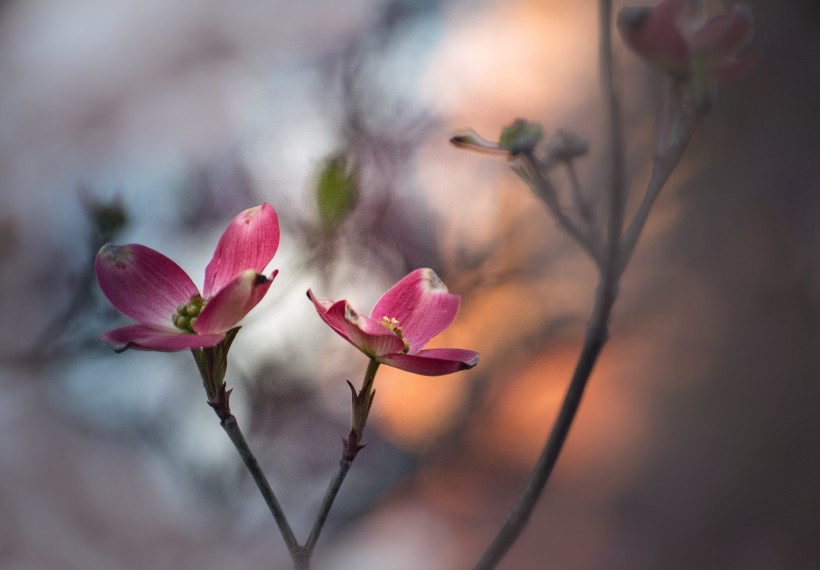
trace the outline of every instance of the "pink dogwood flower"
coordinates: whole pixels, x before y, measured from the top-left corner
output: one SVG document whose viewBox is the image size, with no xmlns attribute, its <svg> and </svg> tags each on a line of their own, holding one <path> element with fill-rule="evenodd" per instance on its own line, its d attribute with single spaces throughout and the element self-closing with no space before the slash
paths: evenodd
<svg viewBox="0 0 820 570">
<path fill-rule="evenodd" d="M 446 287 L 433 270 L 424 268 L 413 271 L 398 282 L 379 299 L 369 317 L 360 314 L 354 310 L 346 300 L 334 301 L 317 298 L 310 289 L 308 295 L 320 316 L 333 330 L 368 356 L 377 362 L 422 375 L 433 376 L 448 374 L 473 367 L 479 362 L 479 354 L 473 351 L 461 349 L 423 349 L 429 340 L 449 327 L 455 318 L 460 305 L 460 297 L 449 293 Z"/>
<path fill-rule="evenodd" d="M 739 53 L 750 43 L 753 35 L 753 22 L 750 8 L 743 4 L 735 4 L 728 13 L 719 15 L 707 21 L 702 1 L 695 0 L 664 0 L 654 7 L 628 7 L 621 10 L 617 20 L 618 29 L 626 45 L 644 59 L 660 67 L 678 79 L 703 83 L 713 78 L 722 81 L 733 79 L 748 71 L 754 64 L 755 57 L 739 57 Z"/>
<path fill-rule="evenodd" d="M 277 272 L 273 272 L 269 279 L 261 274 L 273 257 L 278 247 L 280 236 L 278 219 L 273 207 L 265 203 L 259 206 L 245 210 L 235 217 L 220 238 L 214 254 L 205 271 L 204 289 L 201 294 L 189 276 L 173 260 L 150 248 L 137 244 L 117 246 L 108 244 L 102 247 L 96 257 L 95 266 L 98 282 L 103 293 L 117 310 L 138 323 L 113 330 L 101 337 L 118 352 L 130 348 L 167 352 L 212 347 L 223 341 L 227 334 L 264 296 Z"/>
</svg>

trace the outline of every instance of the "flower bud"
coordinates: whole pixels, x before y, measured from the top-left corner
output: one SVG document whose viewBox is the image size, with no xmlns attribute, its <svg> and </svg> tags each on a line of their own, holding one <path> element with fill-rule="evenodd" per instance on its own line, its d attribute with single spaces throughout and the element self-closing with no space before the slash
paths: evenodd
<svg viewBox="0 0 820 570">
<path fill-rule="evenodd" d="M 506 150 L 501 148 L 497 142 L 491 141 L 482 137 L 474 129 L 464 129 L 450 138 L 450 142 L 455 146 L 471 150 L 506 154 Z"/>
<path fill-rule="evenodd" d="M 499 142 L 499 146 L 503 149 L 509 152 L 510 156 L 514 156 L 524 153 L 532 153 L 536 146 L 543 138 L 543 128 L 540 124 L 531 122 L 521 118 L 519 118 L 502 130 Z"/>
<path fill-rule="evenodd" d="M 689 95 L 696 107 L 703 109 L 708 108 L 710 93 L 720 83 L 731 80 L 749 71 L 755 62 L 756 57 L 740 54 L 752 40 L 754 32 L 754 24 L 750 8 L 744 4 L 736 4 L 726 13 L 708 19 L 702 3 L 691 0 L 664 0 L 654 7 L 626 7 L 621 10 L 617 18 L 617 27 L 625 44 L 640 57 L 664 70 L 686 87 Z"/>
<path fill-rule="evenodd" d="M 566 162 L 589 153 L 589 142 L 587 138 L 568 131 L 558 129 L 556 133 L 547 139 L 545 146 L 546 159 L 548 163 Z"/>
</svg>

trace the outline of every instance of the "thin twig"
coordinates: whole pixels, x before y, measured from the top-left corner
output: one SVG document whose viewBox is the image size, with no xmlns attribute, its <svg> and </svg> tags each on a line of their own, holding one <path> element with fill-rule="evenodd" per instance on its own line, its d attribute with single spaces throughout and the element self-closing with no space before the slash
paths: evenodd
<svg viewBox="0 0 820 570">
<path fill-rule="evenodd" d="M 614 280 L 619 255 L 621 234 L 623 227 L 627 194 L 627 186 L 625 178 L 625 147 L 620 104 L 614 83 L 611 37 L 612 5 L 611 0 L 601 0 L 599 4 L 600 66 L 602 96 L 606 105 L 608 146 L 609 155 L 611 160 L 610 169 L 608 244 L 607 270 L 614 274 L 604 279 Z"/>
<path fill-rule="evenodd" d="M 651 209 L 661 190 L 679 162 L 698 124 L 696 118 L 686 122 L 686 127 L 679 140 L 675 146 L 668 149 L 662 154 L 656 154 L 653 160 L 652 169 L 645 193 L 624 235 L 619 256 L 618 269 L 619 274 L 623 273 L 635 248 L 646 223 Z"/>
<path fill-rule="evenodd" d="M 569 180 L 571 193 L 576 206 L 580 214 L 582 219 L 586 225 L 593 242 L 602 243 L 603 239 L 600 233 L 600 229 L 594 212 L 585 196 L 583 194 L 578 176 L 575 167 L 574 161 L 571 159 L 564 161 L 567 171 L 567 175 Z"/>
<path fill-rule="evenodd" d="M 366 445 L 362 443 L 364 430 L 375 392 L 373 386 L 380 363 L 374 359 L 371 359 L 366 370 L 361 389 L 357 393 L 351 384 L 353 407 L 351 421 L 351 430 L 347 438 L 343 440 L 343 453 L 336 472 L 330 482 L 318 514 L 307 540 L 300 553 L 300 562 L 303 566 L 297 566 L 297 570 L 307 570 L 317 542 L 336 498 L 358 452 Z"/>
<path fill-rule="evenodd" d="M 627 231 L 623 232 L 628 186 L 625 179 L 625 146 L 620 106 L 614 86 L 611 41 L 611 0 L 600 0 L 601 78 L 602 90 L 608 113 L 608 135 L 611 163 L 606 255 L 599 264 L 602 269 L 593 312 L 578 362 L 563 402 L 549 436 L 520 497 L 501 529 L 475 566 L 473 570 L 494 570 L 525 528 L 544 489 L 563 446 L 581 401 L 585 387 L 600 353 L 608 338 L 609 321 L 618 291 L 618 283 L 643 229 L 653 202 L 679 161 L 698 124 L 698 115 L 683 116 L 683 130 L 679 132 L 674 144 L 654 154 L 652 175 L 642 201 Z M 581 245 L 588 248 L 584 240 L 578 240 Z"/>
<path fill-rule="evenodd" d="M 311 557 L 326 520 L 337 495 L 352 464 L 352 460 L 342 459 L 338 463 L 338 468 L 329 485 L 324 498 L 320 512 L 315 521 L 307 541 L 304 546 L 305 556 Z"/>
<path fill-rule="evenodd" d="M 611 158 L 608 240 L 606 256 L 599 265 L 602 269 L 593 312 L 576 368 L 559 412 L 546 443 L 517 502 L 500 530 L 472 570 L 494 570 L 524 530 L 554 468 L 577 412 L 587 383 L 600 353 L 608 338 L 608 328 L 611 311 L 617 296 L 619 274 L 618 267 L 621 234 L 625 210 L 626 190 L 624 175 L 624 143 L 620 109 L 613 82 L 611 47 L 611 0 L 600 0 L 601 82 L 608 113 L 608 130 Z M 587 247 L 584 241 L 578 240 L 581 245 Z"/>
<path fill-rule="evenodd" d="M 296 562 L 300 556 L 302 550 L 274 493 L 256 458 L 250 449 L 246 440 L 234 416 L 230 414 L 219 422 L 234 445 L 251 475 L 274 518 L 291 556 Z"/>
<path fill-rule="evenodd" d="M 600 269 L 604 261 L 602 252 L 598 243 L 575 223 L 563 210 L 557 198 L 553 183 L 542 171 L 536 158 L 530 153 L 522 153 L 523 161 L 519 163 L 519 167 L 516 171 L 530 186 L 555 219 L 558 225 L 562 229 L 584 248 Z"/>
<path fill-rule="evenodd" d="M 611 287 L 601 287 L 598 292 L 594 311 L 577 365 L 557 418 L 546 443 L 516 504 L 508 516 L 504 524 L 492 542 L 472 570 L 491 570 L 495 568 L 523 532 L 551 474 L 566 439 L 582 398 L 583 393 L 596 361 L 608 337 L 608 320 L 615 298 L 615 289 Z"/>
</svg>

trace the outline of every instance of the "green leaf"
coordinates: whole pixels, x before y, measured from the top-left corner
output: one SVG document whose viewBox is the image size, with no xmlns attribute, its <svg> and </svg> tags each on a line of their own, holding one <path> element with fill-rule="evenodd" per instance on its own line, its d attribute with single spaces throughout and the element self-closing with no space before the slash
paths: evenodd
<svg viewBox="0 0 820 570">
<path fill-rule="evenodd" d="M 359 183 L 354 169 L 350 166 L 348 157 L 343 153 L 338 153 L 328 158 L 320 171 L 315 190 L 316 199 L 321 227 L 325 234 L 333 235 L 354 209 L 358 201 L 359 195 Z"/>
</svg>

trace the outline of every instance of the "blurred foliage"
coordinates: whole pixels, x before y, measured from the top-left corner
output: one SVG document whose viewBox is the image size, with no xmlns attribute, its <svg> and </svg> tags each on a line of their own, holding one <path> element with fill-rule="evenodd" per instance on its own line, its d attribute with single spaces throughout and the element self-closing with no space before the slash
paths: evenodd
<svg viewBox="0 0 820 570">
<path fill-rule="evenodd" d="M 357 205 L 360 193 L 358 176 L 345 153 L 336 153 L 327 159 L 320 172 L 315 187 L 315 196 L 318 212 L 321 231 L 326 236 L 333 236 Z"/>
<path fill-rule="evenodd" d="M 128 223 L 128 216 L 124 206 L 119 198 L 115 197 L 113 200 L 107 201 L 96 199 L 85 204 L 91 227 L 93 244 L 97 246 L 110 242 Z"/>
</svg>

